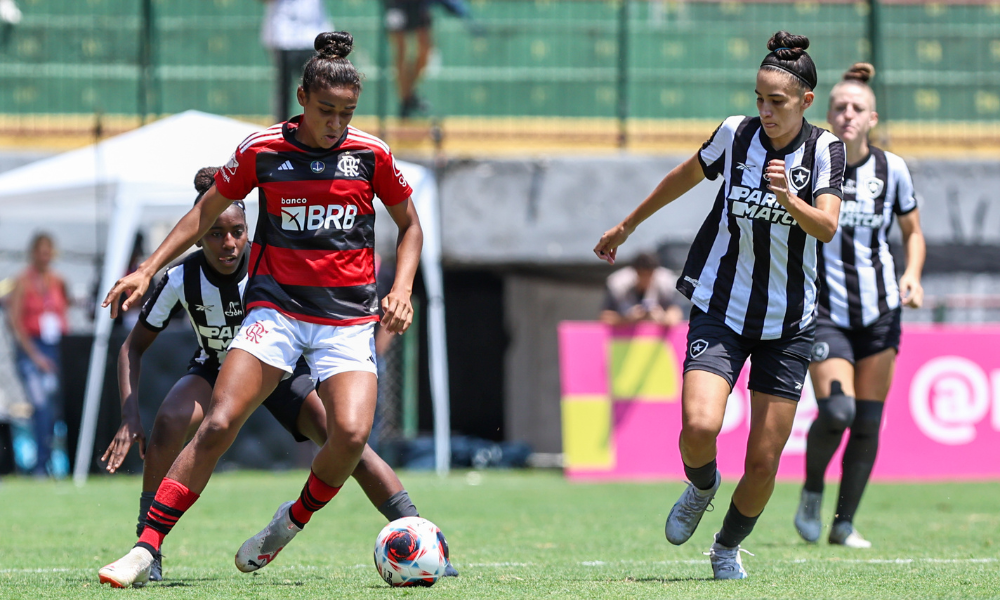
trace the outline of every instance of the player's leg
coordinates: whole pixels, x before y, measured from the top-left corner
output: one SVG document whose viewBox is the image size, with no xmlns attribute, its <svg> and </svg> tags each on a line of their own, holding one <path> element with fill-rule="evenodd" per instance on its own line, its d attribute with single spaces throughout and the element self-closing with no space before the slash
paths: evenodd
<svg viewBox="0 0 1000 600">
<path fill-rule="evenodd" d="M 722 526 L 709 552 L 716 579 L 740 579 L 748 577 L 740 558 L 740 545 L 751 532 L 772 494 L 781 454 L 791 431 L 798 402 L 808 371 L 809 357 L 815 334 L 813 327 L 783 338 L 753 342 L 751 357 L 751 368 L 748 388 L 752 390 L 750 432 L 748 437 L 744 473 L 734 493 Z"/>
<path fill-rule="evenodd" d="M 120 587 L 145 583 L 155 554 L 159 552 L 163 539 L 203 491 L 219 459 L 232 443 L 244 422 L 276 385 L 285 371 L 264 363 L 252 354 L 238 348 L 230 350 L 221 370 L 209 409 L 191 442 L 180 453 L 159 486 L 147 519 L 147 525 L 134 548 L 129 554 L 99 571 L 101 582 Z"/>
<path fill-rule="evenodd" d="M 821 508 L 825 474 L 833 455 L 841 443 L 844 431 L 851 425 L 855 415 L 853 347 L 845 331 L 830 324 L 822 324 L 817 327 L 816 339 L 812 351 L 812 362 L 809 368 L 810 375 L 817 400 L 818 414 L 807 435 L 806 464 L 806 476 L 794 522 L 797 531 L 805 541 L 814 542 L 818 540 L 822 531 Z"/>
<path fill-rule="evenodd" d="M 748 577 L 740 556 L 740 545 L 751 532 L 771 496 L 782 450 L 792 429 L 797 401 L 785 397 L 753 391 L 751 398 L 751 422 L 747 445 L 744 474 L 737 486 L 721 527 L 710 550 L 710 556 L 715 579 L 742 579 Z M 803 380 L 805 368 L 803 364 Z"/>
<path fill-rule="evenodd" d="M 736 378 L 748 354 L 737 335 L 722 322 L 694 307 L 691 312 L 688 335 L 688 349 L 685 360 L 682 394 L 682 428 L 679 443 L 685 473 L 690 483 L 669 513 L 665 528 L 666 537 L 672 544 L 683 544 L 693 534 L 721 483 L 716 464 L 716 439 L 722 427 L 726 404 Z"/>
<path fill-rule="evenodd" d="M 884 404 L 892 379 L 897 351 L 892 347 L 857 361 L 855 372 L 855 385 L 857 392 L 856 413 L 852 423 L 842 462 L 842 476 L 838 504 L 829 538 L 829 542 L 858 548 L 866 548 L 872 545 L 858 534 L 853 525 L 854 517 L 873 468 L 878 449 L 880 428 Z"/>
<path fill-rule="evenodd" d="M 299 441 L 310 440 L 321 447 L 327 442 L 327 414 L 323 403 L 316 391 L 309 366 L 304 359 L 300 359 L 291 377 L 282 381 L 262 405 Z M 370 501 L 389 521 L 408 516 L 419 516 L 403 486 L 393 470 L 366 444 L 360 460 L 352 475 L 356 479 Z"/>
<path fill-rule="evenodd" d="M 292 538 L 305 527 L 314 513 L 335 497 L 360 460 L 371 430 L 377 395 L 377 382 L 373 323 L 349 326 L 328 326 L 297 322 L 295 328 L 304 345 L 304 355 L 312 371 L 320 381 L 317 390 L 326 412 L 328 436 L 314 458 L 311 471 L 298 499 L 281 505 L 269 525 L 245 542 L 236 554 L 236 565 L 241 571 L 251 572 L 269 564 Z"/>
<path fill-rule="evenodd" d="M 203 419 L 211 399 L 212 391 L 211 383 L 203 377 L 190 373 L 178 380 L 165 397 L 157 412 L 146 449 L 143 465 L 143 479 L 136 536 L 141 536 L 146 525 L 147 515 L 153 503 L 157 488 L 186 443 L 191 439 Z M 162 581 L 162 558 L 157 552 L 148 578 L 152 581 Z"/>
</svg>

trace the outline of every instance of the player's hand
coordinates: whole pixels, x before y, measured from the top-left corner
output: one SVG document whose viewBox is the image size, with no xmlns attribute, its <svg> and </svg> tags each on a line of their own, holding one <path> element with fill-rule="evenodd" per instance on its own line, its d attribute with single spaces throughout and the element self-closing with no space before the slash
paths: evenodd
<svg viewBox="0 0 1000 600">
<path fill-rule="evenodd" d="M 132 445 L 138 442 L 140 458 L 145 459 L 146 440 L 140 419 L 137 415 L 133 418 L 123 420 L 112 442 L 100 459 L 108 463 L 106 469 L 110 473 L 114 474 L 124 461 Z"/>
<path fill-rule="evenodd" d="M 381 323 L 387 332 L 392 333 L 402 334 L 408 329 L 412 322 L 413 316 L 413 311 L 410 294 L 393 290 L 383 298 L 381 303 L 383 314 Z"/>
<path fill-rule="evenodd" d="M 623 224 L 619 224 L 603 234 L 598 243 L 593 250 L 600 260 L 604 260 L 613 265 L 616 259 L 617 248 L 627 240 L 630 234 L 625 228 Z"/>
<path fill-rule="evenodd" d="M 785 164 L 784 160 L 774 159 L 769 162 L 764 174 L 764 178 L 768 181 L 768 189 L 774 193 L 779 204 L 786 208 L 789 203 L 788 190 L 787 175 L 785 171 Z"/>
<path fill-rule="evenodd" d="M 900 297 L 905 306 L 916 308 L 921 308 L 923 300 L 923 289 L 918 277 L 903 273 L 905 274 L 899 279 Z"/>
<path fill-rule="evenodd" d="M 142 297 L 148 288 L 151 277 L 146 275 L 140 270 L 129 274 L 118 280 L 111 290 L 108 293 L 101 305 L 103 307 L 111 306 L 111 318 L 117 318 L 119 310 L 118 309 L 117 299 L 123 294 L 128 294 L 127 298 L 121 306 L 121 310 L 126 311 L 136 303 L 140 301 Z"/>
</svg>

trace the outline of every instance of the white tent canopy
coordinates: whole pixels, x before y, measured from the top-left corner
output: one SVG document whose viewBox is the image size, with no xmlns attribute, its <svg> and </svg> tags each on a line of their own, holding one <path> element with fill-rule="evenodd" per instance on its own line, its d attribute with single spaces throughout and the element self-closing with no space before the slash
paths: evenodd
<svg viewBox="0 0 1000 600">
<path fill-rule="evenodd" d="M 187 111 L 104 141 L 21 167 L 0 175 L 0 224 L 23 229 L 59 221 L 85 225 L 99 219 L 100 198 L 111 199 L 107 239 L 96 241 L 106 247 L 100 289 L 106 292 L 126 270 L 136 231 L 157 218 L 177 221 L 190 207 L 194 197 L 192 182 L 194 173 L 203 166 L 224 164 L 240 141 L 261 128 L 256 125 L 195 111 Z M 432 393 L 435 417 L 436 463 L 439 472 L 446 472 L 450 463 L 447 371 L 437 187 L 432 171 L 418 165 L 397 161 L 414 190 L 413 199 L 422 222 L 425 238 L 422 267 L 429 298 L 429 339 Z M 74 477 L 78 484 L 84 483 L 90 464 L 112 321 L 106 309 L 98 311 L 96 321 Z M 253 227 L 256 201 L 248 197 L 248 219 Z M 390 221 L 383 209 L 379 230 Z"/>
</svg>

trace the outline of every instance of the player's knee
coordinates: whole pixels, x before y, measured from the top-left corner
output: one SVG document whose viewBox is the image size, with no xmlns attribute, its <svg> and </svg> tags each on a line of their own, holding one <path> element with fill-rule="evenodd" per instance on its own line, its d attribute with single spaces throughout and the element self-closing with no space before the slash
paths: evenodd
<svg viewBox="0 0 1000 600">
<path fill-rule="evenodd" d="M 696 448 L 700 448 L 714 444 L 720 430 L 712 423 L 703 420 L 693 419 L 684 424 L 681 437 L 681 443 L 686 446 Z"/>
<path fill-rule="evenodd" d="M 150 438 L 150 442 L 166 439 L 185 439 L 189 427 L 191 423 L 191 415 L 190 411 L 184 411 L 174 407 L 163 405 L 158 412 L 155 418 L 153 427 Z"/>
<path fill-rule="evenodd" d="M 826 427 L 832 431 L 843 431 L 852 425 L 855 419 L 856 411 L 856 403 L 854 397 L 843 394 L 838 385 L 829 397 L 817 400 L 819 411 L 817 419 Z"/>
<path fill-rule="evenodd" d="M 219 445 L 223 445 L 227 447 L 238 432 L 239 428 L 233 424 L 231 419 L 227 415 L 210 412 L 205 418 L 196 435 L 200 445 L 208 447 Z"/>
<path fill-rule="evenodd" d="M 862 400 L 857 402 L 856 414 L 851 427 L 853 436 L 877 436 L 879 433 L 881 422 L 884 403 L 876 401 L 866 401 Z"/>
<path fill-rule="evenodd" d="M 774 480 L 777 472 L 778 465 L 778 461 L 775 456 L 761 455 L 763 456 L 749 457 L 745 463 L 745 477 L 751 481 L 759 484 L 769 482 Z"/>
</svg>

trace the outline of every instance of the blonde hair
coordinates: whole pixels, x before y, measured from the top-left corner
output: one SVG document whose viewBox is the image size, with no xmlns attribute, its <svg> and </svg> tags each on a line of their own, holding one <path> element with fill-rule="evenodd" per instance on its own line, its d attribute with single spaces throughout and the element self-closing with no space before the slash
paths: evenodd
<svg viewBox="0 0 1000 600">
<path fill-rule="evenodd" d="M 853 85 L 861 87 L 867 91 L 871 99 L 871 110 L 876 111 L 876 100 L 874 92 L 868 82 L 875 76 L 875 68 L 872 64 L 864 62 L 857 62 L 852 65 L 843 75 L 840 81 L 832 87 L 830 94 L 830 99 L 831 105 L 834 96 L 839 89 L 845 85 Z"/>
</svg>

